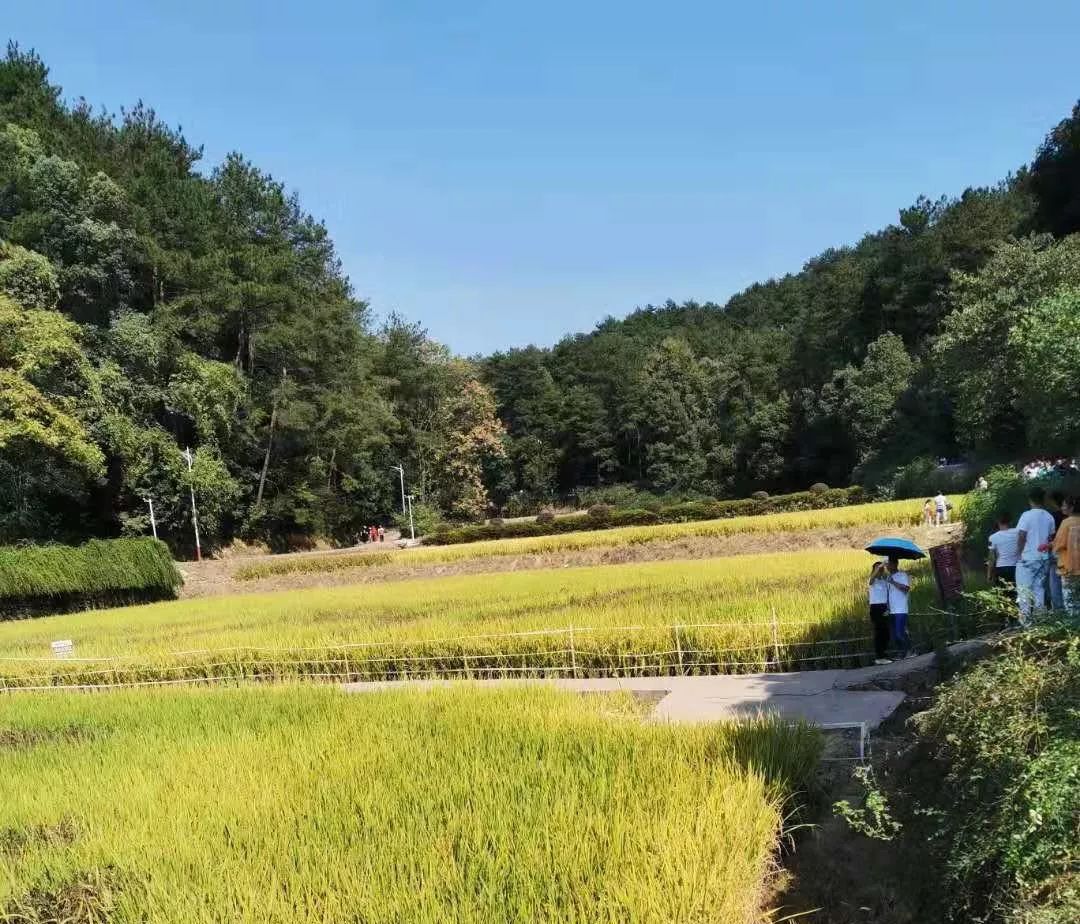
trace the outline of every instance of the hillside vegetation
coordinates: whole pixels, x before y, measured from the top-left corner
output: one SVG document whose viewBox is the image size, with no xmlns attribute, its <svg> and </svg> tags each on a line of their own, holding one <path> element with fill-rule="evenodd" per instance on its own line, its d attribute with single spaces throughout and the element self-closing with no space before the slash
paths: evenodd
<svg viewBox="0 0 1080 924">
<path fill-rule="evenodd" d="M 854 479 L 888 495 L 923 491 L 935 465 L 923 457 L 1071 452 L 1079 441 L 1080 411 L 1073 372 L 1080 301 L 1080 109 L 1051 132 L 1031 163 L 997 185 L 903 207 L 897 223 L 812 258 L 798 273 L 756 284 L 726 302 L 649 307 L 546 349 L 528 348 L 470 360 L 454 357 L 417 326 L 392 318 L 379 329 L 342 270 L 327 230 L 284 185 L 237 152 L 204 168 L 201 148 L 140 102 L 116 115 L 64 97 L 38 56 L 12 45 L 0 63 L 0 541 L 64 541 L 149 532 L 148 498 L 154 502 L 162 537 L 182 555 L 192 552 L 189 489 L 194 487 L 207 546 L 241 537 L 285 548 L 323 537 L 350 543 L 365 524 L 388 521 L 401 504 L 392 466 L 402 462 L 424 519 L 475 520 L 493 509 L 526 512 L 585 486 L 629 484 L 667 498 L 744 497 L 756 490 L 802 491 L 817 483 L 840 487 Z"/>
</svg>

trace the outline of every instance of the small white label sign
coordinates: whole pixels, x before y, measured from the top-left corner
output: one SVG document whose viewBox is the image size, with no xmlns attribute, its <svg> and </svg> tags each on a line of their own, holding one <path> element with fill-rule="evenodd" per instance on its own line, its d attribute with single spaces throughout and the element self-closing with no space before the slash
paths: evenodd
<svg viewBox="0 0 1080 924">
<path fill-rule="evenodd" d="M 50 646 L 55 657 L 60 658 L 70 657 L 73 653 L 73 641 L 69 639 L 67 640 L 61 640 L 53 641 Z"/>
</svg>

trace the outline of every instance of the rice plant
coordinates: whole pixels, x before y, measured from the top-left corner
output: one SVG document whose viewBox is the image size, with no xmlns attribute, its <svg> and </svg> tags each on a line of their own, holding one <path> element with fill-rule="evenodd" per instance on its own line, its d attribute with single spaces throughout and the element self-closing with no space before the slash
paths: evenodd
<svg viewBox="0 0 1080 924">
<path fill-rule="evenodd" d="M 729 672 L 855 665 L 866 650 L 865 581 L 869 559 L 862 551 L 809 551 L 714 559 L 460 576 L 395 583 L 198 599 L 73 614 L 0 626 L 0 687 L 181 681 L 203 678 L 282 681 L 296 678 L 356 680 L 425 676 L 610 675 Z M 914 613 L 927 613 L 933 601 L 932 582 L 924 565 L 915 566 Z M 911 632 L 924 643 L 946 628 L 941 615 L 914 616 Z M 67 637 L 75 643 L 75 659 L 50 659 L 49 641 Z"/>
<path fill-rule="evenodd" d="M 724 537 L 750 533 L 761 534 L 870 526 L 907 527 L 918 525 L 922 516 L 922 502 L 916 499 L 824 509 L 648 526 L 637 526 L 578 532 L 555 536 L 492 540 L 465 544 L 399 551 L 353 552 L 262 561 L 243 565 L 234 572 L 239 580 L 251 580 L 293 573 L 323 573 L 401 565 L 411 566 L 457 562 L 496 557 L 549 554 L 578 550 L 615 548 L 699 537 Z"/>
<path fill-rule="evenodd" d="M 787 798 L 807 780 L 821 750 L 815 731 L 768 722 L 690 727 L 644 723 L 628 699 L 560 694 L 548 689 L 454 690 L 357 696 L 311 687 L 264 690 L 125 691 L 94 697 L 54 693 L 7 700 L 0 729 L 15 729 L 33 744 L 0 748 L 0 920 L 180 924 L 323 922 L 501 924 L 505 922 L 746 922 L 757 921 Z"/>
<path fill-rule="evenodd" d="M 166 545 L 156 540 L 143 538 L 92 540 L 79 547 L 56 545 L 0 548 L 0 618 L 27 615 L 74 606 L 125 602 L 131 599 L 151 600 L 174 596 L 182 580 Z"/>
</svg>

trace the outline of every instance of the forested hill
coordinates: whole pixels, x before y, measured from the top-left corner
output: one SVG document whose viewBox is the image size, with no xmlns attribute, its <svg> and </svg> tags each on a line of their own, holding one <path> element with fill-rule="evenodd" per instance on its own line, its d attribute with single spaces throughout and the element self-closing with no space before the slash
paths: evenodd
<svg viewBox="0 0 1080 924">
<path fill-rule="evenodd" d="M 404 463 L 411 491 L 431 514 L 467 520 L 510 501 L 523 510 L 586 486 L 627 482 L 659 492 L 729 494 L 859 480 L 888 486 L 897 467 L 921 455 L 1073 450 L 1077 447 L 1080 284 L 1080 220 L 1080 108 L 1051 134 L 1031 165 L 998 186 L 904 209 L 898 224 L 813 260 L 798 274 L 754 286 L 722 306 L 693 304 L 640 311 L 544 350 L 532 348 L 471 360 L 455 357 L 416 326 L 394 319 L 379 327 L 344 275 L 326 230 L 282 185 L 238 153 L 204 168 L 199 147 L 141 103 L 115 117 L 64 97 L 38 56 L 10 46 L 0 65 L 0 542 L 60 540 L 150 531 L 148 500 L 153 500 L 161 534 L 181 552 L 191 551 L 189 488 L 193 488 L 208 545 L 240 537 L 284 544 L 294 537 L 354 538 L 362 525 L 386 521 L 401 506 L 394 465 Z"/>
<path fill-rule="evenodd" d="M 530 348 L 497 354 L 484 363 L 506 427 L 518 487 L 534 495 L 601 483 L 631 481 L 660 492 L 744 495 L 756 489 L 803 489 L 819 480 L 835 486 L 857 481 L 883 493 L 926 490 L 925 476 L 940 456 L 986 461 L 1044 454 L 1076 454 L 1080 445 L 1080 239 L 1068 236 L 1080 229 L 1080 106 L 1047 137 L 1031 163 L 991 188 L 969 188 L 956 198 L 922 199 L 899 211 L 899 221 L 848 247 L 826 250 L 794 274 L 754 285 L 721 305 L 692 303 L 640 309 L 624 320 L 606 320 L 591 334 L 566 338 L 551 350 Z"/>
</svg>

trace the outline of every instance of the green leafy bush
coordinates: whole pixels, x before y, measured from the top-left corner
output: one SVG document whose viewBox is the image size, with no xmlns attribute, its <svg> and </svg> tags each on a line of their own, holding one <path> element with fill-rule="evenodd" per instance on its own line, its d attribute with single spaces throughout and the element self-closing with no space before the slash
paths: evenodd
<svg viewBox="0 0 1080 924">
<path fill-rule="evenodd" d="M 7 619 L 68 610 L 175 597 L 181 579 L 167 546 L 160 541 L 144 538 L 92 540 L 79 547 L 54 545 L 0 548 L 0 618 Z"/>
<path fill-rule="evenodd" d="M 1028 508 L 1028 493 L 1033 486 L 1042 486 L 1048 494 L 1055 491 L 1061 491 L 1066 494 L 1080 493 L 1080 477 L 1067 477 L 1052 475 L 1032 480 L 1024 480 L 1014 468 L 1005 465 L 992 468 L 985 474 L 987 489 L 971 491 L 965 498 L 962 515 L 966 540 L 970 547 L 981 554 L 987 548 L 987 538 L 996 528 L 996 516 L 1002 512 L 1008 513 L 1012 518 L 1014 524 L 1022 512 Z"/>
<path fill-rule="evenodd" d="M 943 691 L 933 707 L 915 720 L 934 761 L 941 769 L 941 786 L 923 805 L 921 813 L 935 822 L 933 842 L 940 855 L 952 921 L 994 921 L 1066 924 L 1080 920 L 1080 710 L 1080 636 L 1060 627 L 1010 641 L 1003 654 L 967 672 Z"/>
<path fill-rule="evenodd" d="M 446 545 L 496 539 L 554 535 L 585 530 L 616 528 L 624 526 L 687 522 L 838 507 L 861 503 L 866 499 L 861 487 L 813 492 L 809 491 L 771 497 L 718 501 L 688 501 L 664 507 L 656 512 L 643 509 L 615 509 L 603 516 L 564 516 L 545 521 L 508 522 L 500 524 L 470 525 L 440 529 L 427 537 L 427 545 Z"/>
</svg>

